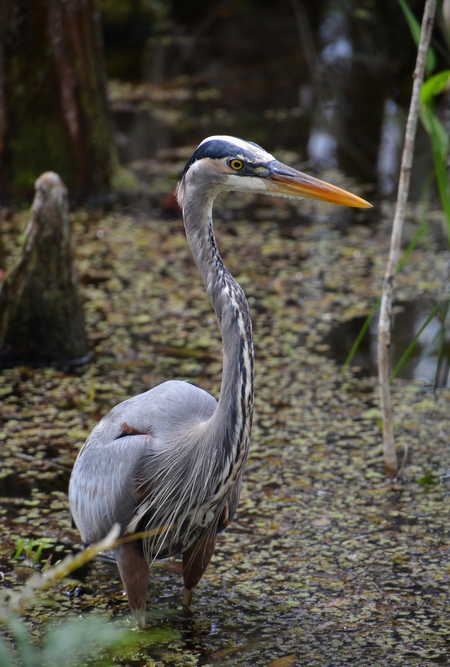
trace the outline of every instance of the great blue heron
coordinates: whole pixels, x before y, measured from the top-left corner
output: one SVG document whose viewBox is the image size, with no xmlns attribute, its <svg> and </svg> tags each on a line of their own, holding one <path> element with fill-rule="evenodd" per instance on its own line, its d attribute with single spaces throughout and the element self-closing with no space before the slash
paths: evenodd
<svg viewBox="0 0 450 667">
<path fill-rule="evenodd" d="M 248 451 L 253 409 L 253 373 L 254 359 L 251 320 L 244 292 L 225 267 L 216 245 L 213 229 L 212 208 L 215 197 L 223 190 L 241 190 L 290 197 L 306 197 L 365 209 L 371 205 L 360 198 L 282 164 L 258 145 L 228 136 L 212 136 L 199 145 L 184 169 L 177 190 L 189 244 L 219 322 L 223 345 L 223 373 L 219 401 L 205 391 L 185 381 L 167 381 L 114 407 L 96 426 L 78 455 L 71 477 L 69 492 L 71 513 L 85 543 L 95 542 L 104 537 L 115 523 L 119 523 L 124 537 L 147 530 L 146 537 L 122 543 L 114 552 L 129 604 L 138 625 L 143 625 L 150 566 L 155 559 L 182 554 L 185 589 L 183 603 L 190 604 L 192 595 L 212 556 L 218 533 L 227 527 L 236 510 L 240 495 L 243 470 Z"/>
</svg>

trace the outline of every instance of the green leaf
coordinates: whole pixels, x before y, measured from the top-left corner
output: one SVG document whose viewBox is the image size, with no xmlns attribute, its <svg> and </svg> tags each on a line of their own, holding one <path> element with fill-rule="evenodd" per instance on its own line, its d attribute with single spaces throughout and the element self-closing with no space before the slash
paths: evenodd
<svg viewBox="0 0 450 667">
<path fill-rule="evenodd" d="M 419 47 L 421 31 L 421 27 L 405 0 L 398 0 L 407 21 L 414 41 L 417 47 Z M 426 70 L 428 75 L 432 73 L 436 66 L 436 57 L 433 49 L 429 48 L 427 55 Z"/>
<path fill-rule="evenodd" d="M 445 70 L 432 76 L 426 81 L 423 84 L 421 89 L 420 100 L 422 104 L 430 103 L 435 96 L 443 92 L 450 87 L 450 70 Z"/>
<path fill-rule="evenodd" d="M 0 663 L 1 667 L 12 667 L 12 663 L 10 654 L 1 636 L 0 637 Z"/>
<path fill-rule="evenodd" d="M 40 667 L 41 662 L 38 656 L 38 651 L 34 648 L 29 639 L 28 633 L 23 623 L 18 618 L 12 617 L 7 622 L 10 631 L 14 638 L 17 649 L 20 656 L 20 663 L 21 667 Z"/>
<path fill-rule="evenodd" d="M 447 158 L 449 150 L 449 137 L 445 128 L 429 105 L 421 105 L 420 110 L 421 120 L 430 136 L 432 148 L 433 158 L 438 186 L 439 194 L 446 218 L 447 234 L 449 246 L 450 244 L 450 196 L 448 184 L 447 163 Z"/>
<path fill-rule="evenodd" d="M 47 636 L 42 657 L 42 662 L 45 667 L 50 667 L 64 663 L 67 656 L 76 657 L 77 663 L 81 663 L 91 657 L 97 656 L 99 652 L 119 646 L 127 637 L 133 639 L 127 629 L 119 627 L 113 623 L 108 623 L 101 619 L 87 618 L 79 620 L 63 622 L 59 627 L 51 628 Z"/>
<path fill-rule="evenodd" d="M 420 112 L 421 119 L 426 130 L 430 136 L 432 144 L 433 150 L 437 152 L 445 163 L 449 147 L 449 138 L 446 129 L 429 105 L 421 105 Z"/>
</svg>

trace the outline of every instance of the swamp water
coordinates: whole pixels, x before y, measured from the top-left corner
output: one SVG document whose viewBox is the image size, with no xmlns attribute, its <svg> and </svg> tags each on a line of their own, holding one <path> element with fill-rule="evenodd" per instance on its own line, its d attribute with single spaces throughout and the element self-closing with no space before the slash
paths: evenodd
<svg viewBox="0 0 450 667">
<path fill-rule="evenodd" d="M 256 359 L 256 405 L 251 447 L 237 519 L 219 539 L 215 555 L 197 590 L 189 613 L 181 607 L 182 584 L 179 561 L 162 561 L 154 566 L 148 597 L 148 629 L 135 634 L 134 646 L 115 650 L 102 664 L 147 666 L 198 665 L 285 667 L 289 665 L 402 665 L 446 664 L 450 663 L 448 487 L 438 479 L 450 465 L 448 413 L 449 389 L 432 393 L 419 381 L 394 380 L 392 387 L 395 427 L 400 457 L 407 446 L 402 478 L 396 485 L 385 484 L 376 380 L 353 368 L 343 377 L 338 364 L 330 358 L 329 332 L 368 312 L 381 287 L 390 221 L 389 210 L 376 225 L 369 225 L 366 214 L 303 201 L 295 208 L 288 202 L 262 198 L 223 196 L 216 205 L 216 235 L 225 262 L 247 292 L 254 324 Z M 32 555 L 42 543 L 41 562 L 51 556 L 53 563 L 79 545 L 79 535 L 70 525 L 66 492 L 70 471 L 79 448 L 92 426 L 114 404 L 170 377 L 187 378 L 217 395 L 221 376 L 221 347 L 215 319 L 187 246 L 181 220 L 80 210 L 73 214 L 74 245 L 95 361 L 90 366 L 71 374 L 51 369 L 19 368 L 1 371 L 1 520 L 0 563 L 4 587 L 20 587 L 33 572 Z M 115 568 L 97 559 L 23 608 L 26 625 L 37 640 L 45 633 L 45 626 L 76 618 L 106 618 L 118 628 L 130 627 L 130 615 Z M 416 249 L 397 280 L 400 300 L 441 298 L 445 292 L 448 254 L 425 244 Z M 2 221 L 10 242 L 26 222 L 27 214 L 14 214 Z M 29 558 L 12 560 L 21 539 L 34 541 Z M 344 215 L 345 232 L 335 226 Z M 314 222 L 293 226 L 296 218 Z"/>
</svg>

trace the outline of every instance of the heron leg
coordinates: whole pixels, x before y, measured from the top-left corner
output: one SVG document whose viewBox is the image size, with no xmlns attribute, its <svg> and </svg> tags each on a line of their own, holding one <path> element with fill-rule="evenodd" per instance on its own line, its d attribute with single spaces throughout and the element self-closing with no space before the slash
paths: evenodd
<svg viewBox="0 0 450 667">
<path fill-rule="evenodd" d="M 135 542 L 131 542 L 119 546 L 115 551 L 118 568 L 127 597 L 129 605 L 138 627 L 145 627 L 145 613 L 147 597 L 147 592 L 150 570 L 149 566 L 143 555 L 141 545 Z"/>
<path fill-rule="evenodd" d="M 207 534 L 201 538 L 183 553 L 183 577 L 185 586 L 183 598 L 183 605 L 188 606 L 191 604 L 193 590 L 200 580 L 209 563 L 214 552 L 216 541 L 216 534 Z"/>
</svg>

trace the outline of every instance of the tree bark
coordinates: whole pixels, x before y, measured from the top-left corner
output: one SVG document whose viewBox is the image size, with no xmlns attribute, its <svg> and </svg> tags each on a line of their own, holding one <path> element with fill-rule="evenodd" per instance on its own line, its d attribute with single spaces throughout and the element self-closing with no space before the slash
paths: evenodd
<svg viewBox="0 0 450 667">
<path fill-rule="evenodd" d="M 86 362 L 89 358 L 89 349 L 85 328 L 84 314 L 78 289 L 78 283 L 72 260 L 70 240 L 71 236 L 66 188 L 57 174 L 49 172 L 42 175 L 36 182 L 36 193 L 32 208 L 31 219 L 26 231 L 22 257 L 6 275 L 0 290 L 0 367 L 20 364 L 43 365 L 74 365 Z"/>
<path fill-rule="evenodd" d="M 6 91 L 5 65 L 4 58 L 4 48 L 1 46 L 5 44 L 6 26 L 10 20 L 10 2 L 5 0 L 0 2 L 0 197 L 8 195 L 8 186 L 6 176 L 6 172 L 4 167 L 6 163 L 6 140 L 8 127 L 7 122 Z"/>
<path fill-rule="evenodd" d="M 116 164 L 116 156 L 106 98 L 106 79 L 99 11 L 95 0 L 34 0 L 28 3 L 17 0 L 0 0 L 0 197 L 6 197 L 10 194 L 17 198 L 30 195 L 36 175 L 50 169 L 59 173 L 67 184 L 72 195 L 78 200 L 108 192 L 110 180 Z"/>
</svg>

